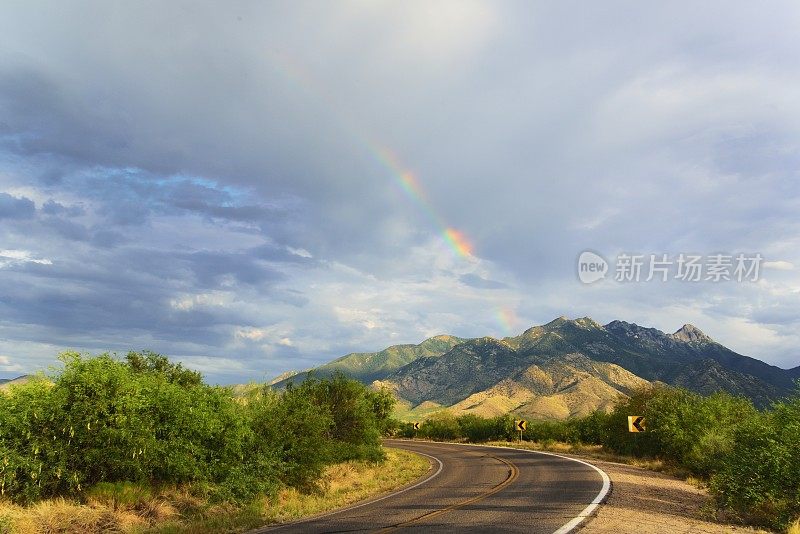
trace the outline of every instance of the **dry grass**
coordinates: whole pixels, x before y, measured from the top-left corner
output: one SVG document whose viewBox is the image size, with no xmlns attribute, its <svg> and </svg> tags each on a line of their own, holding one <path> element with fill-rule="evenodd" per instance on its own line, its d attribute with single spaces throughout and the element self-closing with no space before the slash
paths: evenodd
<svg viewBox="0 0 800 534">
<path fill-rule="evenodd" d="M 17 506 L 7 501 L 0 502 L 0 533 L 27 534 L 117 532 L 128 532 L 169 520 L 177 515 L 177 509 L 163 493 L 153 496 L 149 490 L 133 484 L 115 484 L 113 485 L 100 485 L 92 490 L 86 497 L 86 503 L 59 498 L 43 501 L 28 507 Z"/>
<path fill-rule="evenodd" d="M 270 521 L 283 522 L 341 507 L 397 488 L 423 475 L 429 469 L 429 461 L 418 455 L 395 449 L 387 449 L 387 462 L 377 465 L 372 465 L 354 462 L 349 462 L 329 467 L 325 475 L 325 488 L 318 494 L 304 495 L 293 489 L 283 490 L 279 495 L 276 502 L 267 506 L 266 513 Z"/>
<path fill-rule="evenodd" d="M 121 509 L 117 511 L 107 507 L 93 507 L 62 499 L 51 499 L 26 508 L 10 504 L 6 502 L 0 503 L 0 532 L 19 534 L 45 534 L 111 532 L 124 532 L 145 524 L 146 520 L 133 511 Z"/>
<path fill-rule="evenodd" d="M 787 534 L 800 534 L 800 518 L 799 518 L 787 529 Z"/>
<path fill-rule="evenodd" d="M 428 461 L 417 454 L 388 448 L 386 463 L 349 462 L 331 466 L 326 470 L 322 490 L 313 494 L 303 494 L 293 489 L 283 489 L 275 499 L 263 499 L 248 506 L 212 505 L 192 493 L 190 487 L 167 487 L 156 491 L 131 484 L 102 484 L 88 492 L 84 503 L 62 499 L 51 499 L 26 507 L 15 505 L 7 501 L 0 501 L 0 534 L 83 534 L 106 533 L 198 533 L 239 532 L 269 523 L 289 521 L 340 507 L 395 489 L 423 475 L 429 468 Z"/>
</svg>

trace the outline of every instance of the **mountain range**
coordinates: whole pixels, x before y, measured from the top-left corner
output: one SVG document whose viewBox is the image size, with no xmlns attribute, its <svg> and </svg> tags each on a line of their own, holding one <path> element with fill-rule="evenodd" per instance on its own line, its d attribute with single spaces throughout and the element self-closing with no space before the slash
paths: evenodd
<svg viewBox="0 0 800 534">
<path fill-rule="evenodd" d="M 417 345 L 394 345 L 378 352 L 349 354 L 312 370 L 315 376 L 328 376 L 338 371 L 377 388 L 388 388 L 398 400 L 398 416 L 404 419 L 417 419 L 445 409 L 456 414 L 472 413 L 487 416 L 509 413 L 525 417 L 559 419 L 587 414 L 596 409 L 610 409 L 617 400 L 638 388 L 657 381 L 705 394 L 721 391 L 750 398 L 757 406 L 763 407 L 793 392 L 800 377 L 800 366 L 786 370 L 737 353 L 714 341 L 693 325 L 687 324 L 672 334 L 622 321 L 615 321 L 602 325 L 589 318 L 571 319 L 561 317 L 546 324 L 532 327 L 518 336 L 499 339 L 488 337 L 468 339 L 445 335 L 432 337 Z M 272 382 L 273 387 L 282 387 L 289 381 L 302 381 L 306 372 L 284 374 Z"/>
</svg>

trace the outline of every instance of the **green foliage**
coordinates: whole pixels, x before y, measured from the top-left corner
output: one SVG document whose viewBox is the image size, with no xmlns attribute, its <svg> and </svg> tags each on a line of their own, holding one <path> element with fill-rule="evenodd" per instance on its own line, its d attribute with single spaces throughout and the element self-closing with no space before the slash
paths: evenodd
<svg viewBox="0 0 800 534">
<path fill-rule="evenodd" d="M 304 381 L 298 389 L 314 403 L 318 410 L 330 414 L 331 423 L 327 428 L 326 436 L 331 445 L 328 449 L 329 461 L 338 462 L 356 459 L 367 459 L 381 462 L 384 458 L 380 442 L 382 431 L 388 423 L 393 406 L 394 399 L 385 392 L 373 392 L 358 381 L 346 377 L 337 371 L 331 378 L 323 380 L 310 377 Z"/>
<path fill-rule="evenodd" d="M 734 430 L 730 446 L 718 470 L 711 479 L 711 487 L 722 506 L 738 512 L 745 518 L 753 522 L 777 529 L 786 529 L 794 518 L 800 517 L 800 390 L 792 399 L 774 405 L 773 410 L 743 420 Z"/>
<path fill-rule="evenodd" d="M 528 420 L 527 425 L 527 429 L 523 434 L 523 439 L 530 441 L 534 441 L 546 443 L 560 441 L 560 442 L 573 443 L 579 441 L 579 437 L 577 427 L 576 420 L 571 420 L 560 421 L 542 420 Z"/>
<path fill-rule="evenodd" d="M 311 378 L 305 381 L 300 388 L 312 399 L 315 405 L 330 413 L 332 420 L 327 432 L 327 437 L 334 441 L 355 445 L 363 438 L 368 442 L 376 442 L 378 438 L 374 422 L 375 418 L 372 405 L 365 394 L 366 390 L 360 383 L 347 379 L 341 373 L 337 373 L 329 380 L 324 381 Z"/>
<path fill-rule="evenodd" d="M 435 414 L 424 422 L 421 426 L 418 432 L 419 436 L 424 438 L 438 440 L 454 440 L 462 437 L 461 428 L 456 418 L 447 412 L 440 412 Z"/>
<path fill-rule="evenodd" d="M 706 397 L 681 389 L 661 387 L 642 390 L 635 393 L 626 401 L 618 404 L 609 418 L 610 431 L 604 444 L 615 452 L 640 456 L 655 456 L 683 466 L 699 476 L 707 476 L 719 470 L 733 444 L 735 430 L 739 424 L 757 416 L 758 412 L 749 400 L 719 393 Z M 647 423 L 647 432 L 638 434 L 626 432 L 628 415 L 643 415 Z"/>
<path fill-rule="evenodd" d="M 486 418 L 471 414 L 456 417 L 446 412 L 439 412 L 421 424 L 420 430 L 415 432 L 410 423 L 397 423 L 393 434 L 402 437 L 418 437 L 437 440 L 464 440 L 475 443 L 498 440 L 516 440 L 520 436 L 514 425 L 514 416 L 508 415 Z M 607 423 L 609 416 L 603 412 L 596 412 L 584 418 L 561 421 L 539 420 L 528 420 L 528 427 L 522 436 L 525 441 L 581 443 L 601 443 L 608 432 Z"/>
<path fill-rule="evenodd" d="M 422 423 L 418 431 L 414 431 L 411 423 L 398 424 L 395 434 L 401 437 L 418 437 L 436 440 L 459 440 L 464 439 L 471 442 L 483 442 L 487 441 L 509 439 L 514 437 L 513 418 L 507 415 L 490 418 L 484 418 L 470 414 L 455 417 L 446 412 L 439 412 Z"/>
<path fill-rule="evenodd" d="M 305 490 L 313 489 L 328 461 L 331 445 L 328 439 L 328 430 L 333 424 L 333 419 L 329 410 L 316 404 L 306 390 L 307 386 L 303 385 L 297 388 L 289 386 L 281 395 L 267 388 L 259 396 L 248 403 L 252 419 L 253 428 L 260 441 L 253 446 L 270 451 L 276 451 L 279 461 L 280 470 L 278 476 L 282 483 Z"/>
<path fill-rule="evenodd" d="M 483 442 L 493 440 L 508 439 L 514 434 L 512 416 L 501 416 L 490 418 L 483 418 L 473 415 L 464 415 L 457 418 L 461 436 L 472 442 Z"/>
<path fill-rule="evenodd" d="M 385 389 L 375 392 L 370 392 L 370 401 L 372 405 L 372 409 L 375 415 L 377 424 L 382 434 L 386 434 L 393 428 L 397 422 L 393 420 L 392 415 L 396 401 L 391 392 Z"/>
<path fill-rule="evenodd" d="M 608 442 L 612 432 L 610 423 L 611 419 L 611 414 L 598 410 L 585 417 L 576 420 L 576 434 L 578 443 L 600 445 Z"/>
<path fill-rule="evenodd" d="M 202 375 L 198 372 L 186 369 L 180 363 L 174 364 L 165 356 L 149 351 L 136 352 L 132 351 L 126 355 L 126 359 L 130 368 L 135 372 L 140 373 L 154 373 L 159 374 L 164 377 L 167 381 L 183 386 L 198 386 L 202 384 Z"/>
<path fill-rule="evenodd" d="M 129 353 L 124 362 L 105 354 L 90 359 L 75 353 L 62 353 L 63 370 L 50 382 L 39 377 L 0 395 L 0 494 L 23 504 L 51 496 L 83 494 L 89 488 L 98 495 L 122 493 L 122 489 L 162 483 L 192 483 L 207 490 L 208 497 L 220 501 L 247 502 L 257 495 L 272 494 L 282 483 L 304 489 L 313 488 L 327 464 L 344 459 L 383 459 L 379 437 L 393 405 L 385 393 L 370 392 L 365 386 L 339 375 L 329 380 L 312 380 L 279 394 L 268 390 L 259 392 L 246 402 L 237 401 L 228 389 L 204 385 L 201 375 L 152 352 Z"/>
<path fill-rule="evenodd" d="M 10 392 L 0 395 L 0 456 L 2 460 L 0 467 L 0 494 L 24 501 L 35 499 L 41 494 L 77 485 L 76 474 L 65 470 L 62 450 L 62 437 L 53 433 L 59 426 L 59 413 L 51 412 L 53 395 L 51 385 L 40 376 L 23 385 L 14 387 Z"/>
</svg>

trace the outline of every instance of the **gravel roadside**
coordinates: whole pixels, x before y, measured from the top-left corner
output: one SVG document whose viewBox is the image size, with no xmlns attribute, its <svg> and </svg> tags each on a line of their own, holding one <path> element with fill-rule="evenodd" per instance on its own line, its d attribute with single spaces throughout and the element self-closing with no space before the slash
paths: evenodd
<svg viewBox="0 0 800 534">
<path fill-rule="evenodd" d="M 670 534 L 679 533 L 699 533 L 718 534 L 734 532 L 752 534 L 768 533 L 768 531 L 733 525 L 715 523 L 704 519 L 703 509 L 712 499 L 707 492 L 675 477 L 629 465 L 586 458 L 581 458 L 604 470 L 612 480 L 612 490 L 604 505 L 600 506 L 596 515 L 585 523 L 579 533 L 586 534 L 614 532 L 616 534 L 641 532 Z"/>
</svg>

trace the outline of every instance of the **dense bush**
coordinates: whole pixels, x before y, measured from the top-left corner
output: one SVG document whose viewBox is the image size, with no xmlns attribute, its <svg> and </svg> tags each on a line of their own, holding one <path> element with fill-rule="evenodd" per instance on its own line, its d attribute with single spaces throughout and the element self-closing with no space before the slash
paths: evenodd
<svg viewBox="0 0 800 534">
<path fill-rule="evenodd" d="M 344 459 L 382 459 L 379 435 L 391 406 L 391 399 L 341 375 L 328 380 L 312 380 L 279 394 L 266 389 L 244 401 L 234 398 L 229 389 L 205 385 L 200 375 L 153 353 L 130 353 L 124 362 L 105 354 L 91 359 L 71 352 L 61 356 L 65 368 L 51 382 L 40 377 L 0 395 L 0 493 L 18 502 L 30 502 L 46 497 L 81 493 L 100 482 L 171 483 L 193 482 L 218 500 L 245 501 L 258 494 L 271 494 L 281 483 L 304 489 L 313 487 L 327 464 Z"/>
<path fill-rule="evenodd" d="M 612 432 L 617 432 L 612 427 L 612 415 L 599 409 L 589 415 L 575 420 L 577 443 L 600 445 L 607 443 Z"/>
<path fill-rule="evenodd" d="M 446 412 L 441 412 L 434 415 L 423 423 L 418 432 L 419 437 L 437 440 L 455 440 L 463 437 L 456 417 Z"/>
<path fill-rule="evenodd" d="M 721 504 L 731 510 L 737 511 L 752 521 L 775 528 L 786 528 L 792 520 L 800 517 L 800 393 L 793 398 L 775 405 L 772 410 L 753 417 L 748 417 L 734 428 L 730 445 L 718 471 L 711 477 L 711 487 Z"/>
<path fill-rule="evenodd" d="M 515 434 L 513 428 L 513 418 L 509 416 L 499 416 L 491 418 L 484 418 L 470 414 L 455 417 L 446 412 L 439 412 L 426 420 L 420 426 L 419 430 L 415 432 L 411 423 L 403 423 L 395 421 L 389 425 L 389 434 L 394 436 L 410 438 L 417 437 L 425 439 L 442 440 L 466 440 L 472 442 L 484 442 L 494 440 L 504 440 L 511 439 Z"/>
<path fill-rule="evenodd" d="M 251 450 L 257 454 L 261 451 L 274 451 L 278 458 L 279 480 L 284 484 L 305 490 L 313 488 L 329 461 L 329 443 L 327 439 L 327 432 L 334 422 L 328 410 L 317 405 L 302 386 L 298 388 L 289 387 L 281 394 L 267 388 L 259 392 L 247 402 L 247 408 L 254 434 L 259 438 Z"/>
<path fill-rule="evenodd" d="M 681 389 L 658 387 L 638 391 L 625 401 L 618 404 L 609 417 L 610 430 L 603 444 L 615 452 L 640 456 L 654 456 L 682 465 L 697 475 L 706 476 L 719 470 L 734 442 L 734 432 L 739 424 L 757 416 L 758 412 L 749 400 L 722 393 L 717 393 L 706 397 Z M 647 433 L 626 433 L 628 415 L 643 415 L 647 422 Z"/>
<path fill-rule="evenodd" d="M 387 426 L 394 402 L 393 398 L 387 391 L 373 392 L 357 381 L 346 378 L 342 373 L 336 373 L 330 379 L 319 380 L 312 377 L 305 380 L 299 387 L 302 396 L 310 398 L 316 406 L 331 416 L 331 423 L 327 428 L 326 436 L 329 442 L 328 453 L 331 461 L 336 462 L 354 459 L 366 459 L 377 461 L 384 459 L 380 441 L 383 429 Z"/>
<path fill-rule="evenodd" d="M 461 436 L 472 442 L 483 442 L 493 440 L 503 440 L 508 439 L 513 436 L 513 418 L 510 416 L 501 416 L 490 418 L 483 418 L 473 415 L 464 415 L 457 418 Z"/>
<path fill-rule="evenodd" d="M 579 441 L 579 436 L 576 419 L 559 421 L 551 420 L 528 420 L 527 425 L 527 430 L 522 434 L 523 440 L 542 442 L 546 443 L 555 442 L 575 443 Z"/>
</svg>

